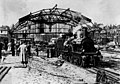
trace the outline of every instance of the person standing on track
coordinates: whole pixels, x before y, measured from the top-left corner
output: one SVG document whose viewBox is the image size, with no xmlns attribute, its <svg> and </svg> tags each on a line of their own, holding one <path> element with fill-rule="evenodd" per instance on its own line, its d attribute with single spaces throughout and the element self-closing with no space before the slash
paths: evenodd
<svg viewBox="0 0 120 84">
<path fill-rule="evenodd" d="M 20 49 L 20 54 L 19 54 L 21 61 L 21 62 L 23 65 L 24 67 L 24 64 L 26 68 L 27 66 L 28 61 L 27 58 L 26 54 L 27 48 L 27 47 L 24 41 L 19 47 L 18 50 Z"/>
<path fill-rule="evenodd" d="M 62 55 L 62 51 L 64 50 L 64 44 L 66 36 L 62 34 L 60 34 L 60 36 L 57 40 L 55 44 L 55 48 L 56 52 L 55 53 L 56 57 L 60 57 L 58 56 Z"/>
<path fill-rule="evenodd" d="M 4 45 L 1 41 L 0 44 L 0 63 L 2 59 L 2 50 Z"/>
</svg>

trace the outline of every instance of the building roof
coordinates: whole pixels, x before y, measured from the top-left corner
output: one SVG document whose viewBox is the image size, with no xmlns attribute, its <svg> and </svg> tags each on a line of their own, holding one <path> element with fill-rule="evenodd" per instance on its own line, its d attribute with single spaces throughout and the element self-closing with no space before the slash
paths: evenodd
<svg viewBox="0 0 120 84">
<path fill-rule="evenodd" d="M 6 26 L 2 26 L 1 25 L 0 30 L 7 31 L 8 29 L 8 27 Z"/>
</svg>

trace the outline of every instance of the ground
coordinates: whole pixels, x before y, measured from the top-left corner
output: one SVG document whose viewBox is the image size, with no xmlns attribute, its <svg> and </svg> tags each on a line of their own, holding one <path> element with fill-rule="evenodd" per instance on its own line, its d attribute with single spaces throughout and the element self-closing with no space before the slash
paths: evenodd
<svg viewBox="0 0 120 84">
<path fill-rule="evenodd" d="M 33 56 L 33 59 L 30 59 L 29 63 L 27 68 L 22 67 L 22 64 L 20 62 L 19 56 L 14 56 L 14 57 L 10 55 L 7 56 L 3 63 L 0 64 L 0 66 L 10 66 L 12 67 L 8 73 L 3 79 L 0 84 L 87 84 L 91 84 L 95 83 L 96 79 L 96 74 L 94 74 L 90 72 L 86 69 L 80 67 L 67 62 L 63 62 L 61 66 L 58 65 L 60 59 L 56 58 L 47 58 L 41 51 L 40 56 Z M 113 61 L 117 63 L 118 65 L 115 66 L 113 63 L 114 66 L 110 68 L 106 67 L 106 69 L 109 69 L 115 71 L 113 72 L 117 71 L 119 73 L 120 71 L 119 66 L 120 62 L 119 55 L 118 53 L 110 53 L 103 51 L 102 50 L 102 55 L 104 55 L 104 60 L 107 61 Z"/>
</svg>

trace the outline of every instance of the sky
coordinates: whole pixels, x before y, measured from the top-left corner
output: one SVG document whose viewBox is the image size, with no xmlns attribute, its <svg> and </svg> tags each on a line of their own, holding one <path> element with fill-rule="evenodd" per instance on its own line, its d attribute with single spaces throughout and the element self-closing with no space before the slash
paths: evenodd
<svg viewBox="0 0 120 84">
<path fill-rule="evenodd" d="M 84 15 L 92 19 L 92 22 L 103 23 L 104 25 L 108 25 L 112 24 L 119 25 L 120 23 L 120 8 L 119 10 L 120 6 L 120 0 L 0 0 L 0 26 L 3 25 L 11 25 L 17 23 L 19 18 L 20 18 L 30 13 L 30 12 L 34 12 L 40 10 L 54 7 L 56 3 L 58 7 L 58 8 L 62 8 L 65 9 L 70 8 L 71 10 L 79 12 Z"/>
</svg>

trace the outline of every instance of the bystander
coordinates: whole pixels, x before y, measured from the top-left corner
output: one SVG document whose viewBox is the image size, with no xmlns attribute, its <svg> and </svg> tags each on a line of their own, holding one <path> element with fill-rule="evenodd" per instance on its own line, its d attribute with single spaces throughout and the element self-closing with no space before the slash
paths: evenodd
<svg viewBox="0 0 120 84">
<path fill-rule="evenodd" d="M 4 45 L 1 41 L 0 44 L 0 63 L 2 59 L 2 50 Z"/>
<path fill-rule="evenodd" d="M 27 67 L 28 60 L 27 57 L 26 53 L 27 49 L 27 47 L 24 41 L 19 47 L 18 50 L 20 49 L 20 54 L 19 54 L 21 61 L 21 62 L 23 65 L 23 66 Z"/>
</svg>

